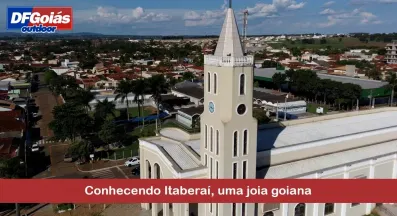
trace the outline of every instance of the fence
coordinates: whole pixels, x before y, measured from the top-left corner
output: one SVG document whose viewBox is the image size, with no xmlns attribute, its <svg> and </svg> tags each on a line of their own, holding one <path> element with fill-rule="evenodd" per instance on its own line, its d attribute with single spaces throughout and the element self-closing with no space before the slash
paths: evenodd
<svg viewBox="0 0 397 216">
<path fill-rule="evenodd" d="M 138 156 L 139 155 L 139 151 L 138 150 L 130 149 L 119 149 L 112 151 L 113 150 L 109 151 L 105 152 L 105 151 L 98 152 L 98 157 L 102 159 L 111 160 L 121 160 L 129 158 L 134 156 Z"/>
</svg>

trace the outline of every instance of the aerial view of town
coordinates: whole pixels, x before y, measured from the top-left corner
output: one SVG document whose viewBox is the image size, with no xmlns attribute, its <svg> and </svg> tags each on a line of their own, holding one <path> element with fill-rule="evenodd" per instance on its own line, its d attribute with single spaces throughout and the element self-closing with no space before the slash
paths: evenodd
<svg viewBox="0 0 397 216">
<path fill-rule="evenodd" d="M 397 97 L 397 33 L 377 33 L 369 27 L 366 31 L 346 28 L 344 33 L 323 33 L 317 28 L 313 31 L 308 23 L 301 23 L 303 29 L 294 33 L 268 33 L 267 29 L 252 35 L 254 26 L 249 23 L 263 13 L 276 16 L 307 7 L 311 3 L 287 0 L 266 1 L 249 8 L 237 2 L 226 1 L 217 15 L 205 11 L 201 21 L 212 18 L 214 31 L 170 33 L 165 34 L 151 30 L 146 33 L 154 36 L 112 33 L 109 26 L 104 34 L 96 33 L 25 34 L 17 32 L 0 32 L 0 178 L 25 179 L 160 179 L 192 178 L 273 179 L 292 178 L 397 179 Z M 216 203 L 202 204 L 192 203 L 78 204 L 74 203 L 52 204 L 45 203 L 27 204 L 0 204 L 0 216 L 44 216 L 57 215 L 106 216 L 115 215 L 150 216 L 200 216 L 204 215 L 229 216 L 312 216 L 323 215 L 358 216 L 397 216 L 397 204 L 375 203 L 302 203 L 228 204 Z M 323 1 L 320 14 L 328 15 L 328 25 L 343 25 L 342 17 L 349 15 L 360 18 L 362 22 L 382 22 L 362 5 L 354 12 L 339 12 L 331 6 L 343 2 Z M 143 9 L 135 8 L 132 14 L 161 29 L 156 19 L 167 21 L 167 14 L 151 12 L 143 15 Z M 125 19 L 122 14 L 99 7 L 94 21 Z M 185 18 L 197 21 L 194 17 L 202 14 L 191 11 L 185 13 Z M 397 9 L 396 1 L 386 1 L 390 11 Z M 389 28 L 397 26 L 390 21 Z M 77 12 L 75 18 L 77 25 L 79 16 Z M 87 32 L 93 28 L 87 24 Z"/>
</svg>

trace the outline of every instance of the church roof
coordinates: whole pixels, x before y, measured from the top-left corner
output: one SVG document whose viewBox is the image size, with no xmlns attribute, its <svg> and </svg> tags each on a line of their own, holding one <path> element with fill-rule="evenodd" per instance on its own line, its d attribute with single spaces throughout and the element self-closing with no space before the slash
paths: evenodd
<svg viewBox="0 0 397 216">
<path fill-rule="evenodd" d="M 244 56 L 238 28 L 236 20 L 233 9 L 229 8 L 228 8 L 220 36 L 218 42 L 214 55 L 215 56 L 226 57 L 224 56 L 240 57 Z"/>
<path fill-rule="evenodd" d="M 342 138 L 345 139 L 354 139 L 358 136 L 370 135 L 370 132 L 375 132 L 384 129 L 395 127 L 397 127 L 397 121 L 390 121 L 390 119 L 397 119 L 397 111 L 386 111 L 378 110 L 381 112 L 361 115 L 360 114 L 348 117 L 320 121 L 301 124 L 291 125 L 291 126 L 268 129 L 258 130 L 257 151 L 259 152 L 275 148 L 281 148 L 291 146 L 317 142 L 325 143 L 326 142 L 340 142 Z"/>
</svg>

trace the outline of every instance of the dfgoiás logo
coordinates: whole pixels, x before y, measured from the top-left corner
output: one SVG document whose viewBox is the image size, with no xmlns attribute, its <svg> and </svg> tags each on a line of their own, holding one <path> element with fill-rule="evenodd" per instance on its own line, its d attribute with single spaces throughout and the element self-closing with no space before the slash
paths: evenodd
<svg viewBox="0 0 397 216">
<path fill-rule="evenodd" d="M 73 14 L 72 7 L 8 7 L 7 14 L 7 29 L 12 30 L 16 29 L 20 29 L 22 33 L 54 33 L 58 30 L 73 30 Z"/>
</svg>

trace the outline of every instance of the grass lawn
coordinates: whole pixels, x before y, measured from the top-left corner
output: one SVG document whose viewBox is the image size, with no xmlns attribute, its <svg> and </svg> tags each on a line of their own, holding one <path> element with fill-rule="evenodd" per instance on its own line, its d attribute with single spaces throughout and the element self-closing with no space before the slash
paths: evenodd
<svg viewBox="0 0 397 216">
<path fill-rule="evenodd" d="M 325 106 L 321 104 L 322 105 L 318 104 L 307 104 L 307 112 L 317 114 L 316 111 L 317 107 L 323 107 L 324 109 L 324 113 L 325 115 L 328 111 L 328 106 Z"/>
<path fill-rule="evenodd" d="M 110 150 L 108 152 L 104 151 L 97 152 L 97 157 L 105 159 L 115 160 L 116 159 L 121 159 L 139 155 L 139 142 L 137 139 L 139 138 L 155 136 L 155 132 L 156 126 L 153 123 L 145 125 L 144 129 L 142 131 L 142 127 L 136 127 L 130 134 L 132 138 L 131 141 L 126 141 L 133 143 L 129 145 L 126 145 L 126 147 L 118 149 Z M 198 129 L 194 130 L 193 130 L 175 122 L 169 121 L 166 123 L 161 125 L 161 128 L 174 127 L 179 128 L 190 133 L 194 132 L 196 133 L 200 131 Z"/>
<path fill-rule="evenodd" d="M 139 155 L 139 151 L 138 150 L 139 148 L 139 144 L 137 140 L 135 141 L 133 141 L 132 144 L 128 145 L 123 148 L 106 151 L 100 151 L 95 153 L 96 155 L 96 157 L 100 158 L 113 160 L 117 159 L 121 159 Z"/>
<path fill-rule="evenodd" d="M 145 106 L 143 112 L 144 116 L 149 116 L 147 115 L 155 114 L 156 113 L 156 109 L 150 106 L 146 107 Z M 138 117 L 139 113 L 139 112 L 137 107 L 133 107 L 128 109 L 130 115 L 130 119 L 132 117 Z M 122 112 L 126 109 L 120 109 L 115 110 L 115 114 L 114 112 L 116 118 L 120 116 L 121 112 Z M 92 117 L 94 115 L 95 111 L 94 110 L 88 113 Z M 109 119 L 113 119 L 113 117 L 110 113 L 108 116 Z"/>
<path fill-rule="evenodd" d="M 149 115 L 154 114 L 156 113 L 156 109 L 152 107 L 148 106 L 150 107 L 144 107 L 143 112 L 144 116 L 148 116 Z M 138 108 L 136 107 L 132 107 L 134 108 L 130 108 L 128 109 L 130 116 L 131 117 L 138 117 L 139 113 Z M 116 117 L 120 116 L 120 113 L 125 109 L 119 109 L 121 110 L 116 110 L 115 113 Z M 142 113 L 141 114 L 142 116 Z"/>
<path fill-rule="evenodd" d="M 361 42 L 359 39 L 355 38 L 344 38 L 340 41 L 339 42 L 339 38 L 327 38 L 327 43 L 325 44 L 320 44 L 320 39 L 315 39 L 315 43 L 313 44 L 303 44 L 302 45 L 301 40 L 294 41 L 284 41 L 277 43 L 269 43 L 269 45 L 273 47 L 275 49 L 279 49 L 283 47 L 290 48 L 294 47 L 310 49 L 317 49 L 326 48 L 328 45 L 332 48 L 336 48 L 340 49 L 345 48 L 360 46 L 375 47 L 384 48 L 386 44 L 387 43 L 381 42 L 376 42 L 372 41 L 367 43 Z"/>
</svg>

